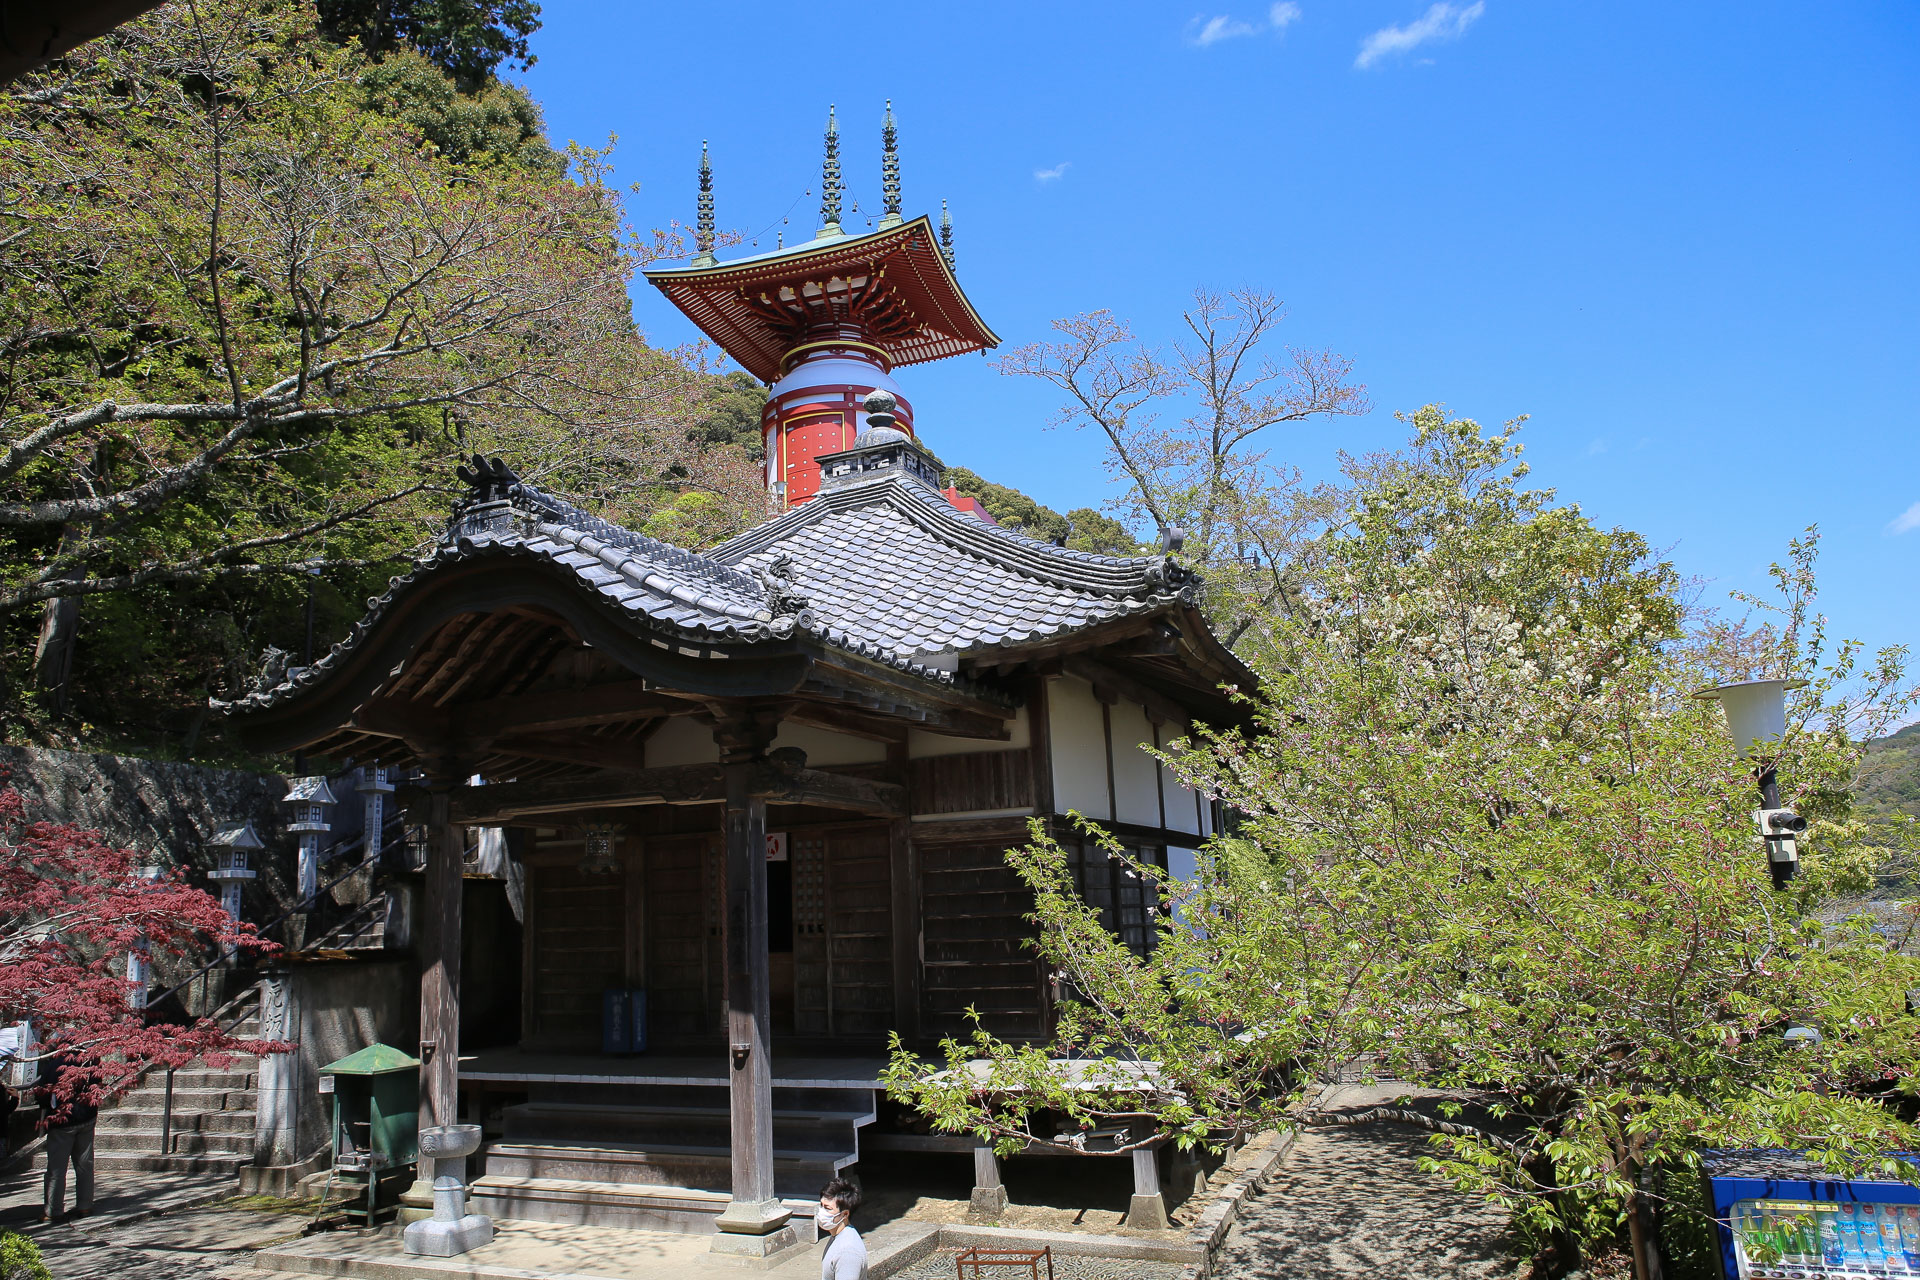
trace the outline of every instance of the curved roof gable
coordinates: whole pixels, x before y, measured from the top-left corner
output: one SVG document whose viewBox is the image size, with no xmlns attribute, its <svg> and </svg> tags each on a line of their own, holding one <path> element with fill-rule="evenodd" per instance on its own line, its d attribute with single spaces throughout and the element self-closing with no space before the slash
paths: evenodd
<svg viewBox="0 0 1920 1280">
<path fill-rule="evenodd" d="M 902 471 L 887 471 L 827 490 L 801 506 L 708 552 L 712 560 L 756 571 L 788 557 L 795 587 L 809 598 L 813 615 L 823 623 L 904 655 L 950 655 L 1064 635 L 1117 618 L 1195 599 L 1196 576 L 1161 557 L 1119 558 L 1069 550 L 1023 536 L 956 510 L 940 493 Z"/>
</svg>

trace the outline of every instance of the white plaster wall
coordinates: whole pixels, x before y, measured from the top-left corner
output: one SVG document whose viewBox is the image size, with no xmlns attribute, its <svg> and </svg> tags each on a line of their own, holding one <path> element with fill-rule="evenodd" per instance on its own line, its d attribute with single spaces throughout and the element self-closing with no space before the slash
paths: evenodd
<svg viewBox="0 0 1920 1280">
<path fill-rule="evenodd" d="M 1114 763 L 1114 791 L 1118 809 L 1116 821 L 1151 827 L 1162 826 L 1158 764 L 1141 746 L 1153 742 L 1152 729 L 1144 709 L 1137 704 L 1122 700 L 1111 706 L 1111 741 Z"/>
<path fill-rule="evenodd" d="M 1071 677 L 1060 677 L 1048 680 L 1049 729 L 1053 772 L 1055 807 L 1058 812 L 1076 811 L 1093 819 L 1114 820 L 1109 806 L 1106 739 L 1100 705 L 1087 682 Z"/>
<path fill-rule="evenodd" d="M 783 723 L 773 744 L 773 748 L 796 747 L 806 752 L 808 768 L 822 768 L 848 764 L 882 763 L 886 760 L 886 745 L 881 742 L 807 725 L 790 723 Z"/>
<path fill-rule="evenodd" d="M 1165 796 L 1167 815 L 1166 827 L 1173 830 L 1200 834 L 1201 828 L 1193 793 L 1182 787 L 1170 768 L 1162 763 L 1159 767 L 1160 783 Z M 1166 724 L 1159 728 L 1159 740 L 1163 746 L 1185 735 L 1188 731 L 1184 725 Z"/>
<path fill-rule="evenodd" d="M 1026 707 L 1021 707 L 1010 729 L 1010 738 L 1005 740 L 957 737 L 918 730 L 910 730 L 908 744 L 910 759 L 1001 750 L 1026 750 L 1031 743 L 1029 715 Z"/>
<path fill-rule="evenodd" d="M 645 756 L 647 768 L 685 764 L 717 763 L 719 758 L 718 748 L 712 737 L 712 727 L 691 716 L 677 716 L 671 718 L 646 741 Z"/>
</svg>

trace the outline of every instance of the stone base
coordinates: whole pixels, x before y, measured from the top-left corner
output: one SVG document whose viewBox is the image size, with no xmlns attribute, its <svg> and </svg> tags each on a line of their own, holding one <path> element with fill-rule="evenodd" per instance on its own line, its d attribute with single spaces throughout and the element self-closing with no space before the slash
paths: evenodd
<svg viewBox="0 0 1920 1280">
<path fill-rule="evenodd" d="M 1009 1199 L 1008 1194 L 1004 1185 L 989 1187 L 975 1186 L 972 1190 L 970 1200 L 970 1213 L 987 1219 L 998 1219 L 1008 1207 Z"/>
<path fill-rule="evenodd" d="M 434 1206 L 432 1178 L 423 1176 L 418 1178 L 399 1196 L 396 1221 L 403 1226 L 408 1226 L 431 1218 Z"/>
<path fill-rule="evenodd" d="M 752 1261 L 763 1261 L 769 1265 L 782 1261 L 793 1252 L 806 1248 L 793 1226 L 787 1225 L 765 1234 L 748 1234 L 724 1231 L 716 1232 L 709 1247 L 714 1254 Z"/>
<path fill-rule="evenodd" d="M 1157 1193 L 1143 1195 L 1135 1194 L 1131 1199 L 1125 1223 L 1128 1228 L 1165 1230 L 1170 1227 L 1163 1196 Z"/>
<path fill-rule="evenodd" d="M 435 1257 L 450 1257 L 462 1254 L 491 1241 L 495 1235 L 492 1220 L 485 1215 L 469 1214 L 457 1220 L 428 1219 L 411 1223 L 404 1229 L 403 1240 L 406 1253 Z"/>
</svg>

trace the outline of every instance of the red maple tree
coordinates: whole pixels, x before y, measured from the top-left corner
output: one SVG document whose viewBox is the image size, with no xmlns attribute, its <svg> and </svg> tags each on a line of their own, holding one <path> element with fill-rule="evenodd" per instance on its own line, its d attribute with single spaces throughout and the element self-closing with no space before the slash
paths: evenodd
<svg viewBox="0 0 1920 1280">
<path fill-rule="evenodd" d="M 206 1017 L 185 1023 L 163 1022 L 133 998 L 126 970 L 128 953 L 144 947 L 152 957 L 199 957 L 226 945 L 263 954 L 279 949 L 246 923 L 232 921 L 215 897 L 189 884 L 182 869 L 166 869 L 157 880 L 142 877 L 139 854 L 111 844 L 101 832 L 71 824 L 29 820 L 25 800 L 15 788 L 0 783 L 0 1023 L 30 1022 L 35 1034 L 34 1061 L 59 1053 L 62 1063 L 55 1094 L 100 1105 L 127 1091 L 149 1067 L 181 1067 L 199 1058 L 220 1069 L 236 1054 L 284 1053 L 291 1045 L 232 1036 Z"/>
</svg>

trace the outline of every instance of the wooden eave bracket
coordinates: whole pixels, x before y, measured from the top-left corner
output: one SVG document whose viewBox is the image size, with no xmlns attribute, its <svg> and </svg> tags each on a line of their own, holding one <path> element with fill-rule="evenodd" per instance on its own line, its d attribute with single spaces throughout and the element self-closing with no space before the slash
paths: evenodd
<svg viewBox="0 0 1920 1280">
<path fill-rule="evenodd" d="M 586 777 L 455 787 L 449 791 L 449 820 L 461 825 L 495 825 L 521 818 L 574 811 L 664 804 L 673 805 L 719 804 L 727 800 L 726 765 L 692 764 L 637 770 L 610 770 Z M 788 773 L 767 762 L 755 762 L 748 795 L 774 803 L 811 805 L 879 817 L 904 817 L 908 812 L 905 786 L 802 768 Z M 417 788 L 408 790 L 410 802 L 428 794 Z"/>
</svg>

